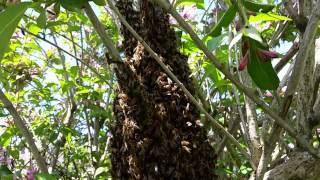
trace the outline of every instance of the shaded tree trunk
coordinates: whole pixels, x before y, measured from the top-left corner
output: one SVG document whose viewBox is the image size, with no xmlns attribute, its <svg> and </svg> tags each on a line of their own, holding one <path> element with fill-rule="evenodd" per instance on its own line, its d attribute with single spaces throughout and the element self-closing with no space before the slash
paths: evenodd
<svg viewBox="0 0 320 180">
<path fill-rule="evenodd" d="M 136 41 L 126 29 L 122 26 L 122 33 L 124 38 L 123 45 L 125 49 L 126 60 L 119 65 L 116 73 L 119 85 L 114 103 L 115 122 L 111 129 L 113 135 L 111 147 L 112 175 L 114 179 L 213 179 L 215 158 L 213 149 L 207 140 L 206 131 L 199 125 L 200 113 L 173 81 L 168 77 L 157 63 L 151 57 L 140 43 Z M 135 1 L 134 6 L 132 0 L 119 0 L 117 4 L 120 11 L 131 25 L 157 53 L 163 57 L 165 63 L 192 94 L 196 93 L 191 79 L 186 57 L 179 53 L 177 46 L 175 32 L 171 29 L 168 21 L 169 17 L 161 8 L 154 5 L 145 0 Z"/>
</svg>

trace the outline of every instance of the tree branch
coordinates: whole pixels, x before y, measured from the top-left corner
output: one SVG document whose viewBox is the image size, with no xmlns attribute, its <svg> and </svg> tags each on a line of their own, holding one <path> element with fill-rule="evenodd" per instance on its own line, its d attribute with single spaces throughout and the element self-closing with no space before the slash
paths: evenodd
<svg viewBox="0 0 320 180">
<path fill-rule="evenodd" d="M 114 45 L 112 41 L 108 36 L 105 28 L 101 23 L 98 18 L 89 4 L 90 3 L 87 3 L 84 9 L 86 13 L 92 24 L 96 30 L 103 43 L 107 48 L 108 51 L 111 56 L 112 60 L 116 62 L 120 62 L 122 61 L 120 55 L 120 54 Z"/>
<path fill-rule="evenodd" d="M 275 68 L 274 68 L 277 73 L 279 73 L 282 69 L 289 61 L 289 60 L 293 58 L 294 55 L 298 52 L 299 48 L 299 43 L 297 43 L 295 42 L 283 58 L 276 64 Z"/>
</svg>

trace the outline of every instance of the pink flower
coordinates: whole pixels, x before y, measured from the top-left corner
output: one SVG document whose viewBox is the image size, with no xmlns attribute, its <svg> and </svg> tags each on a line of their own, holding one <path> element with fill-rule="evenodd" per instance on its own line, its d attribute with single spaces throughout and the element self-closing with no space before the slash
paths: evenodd
<svg viewBox="0 0 320 180">
<path fill-rule="evenodd" d="M 177 22 L 175 18 L 170 15 L 169 18 L 169 23 L 172 24 L 177 24 Z"/>
<path fill-rule="evenodd" d="M 182 17 L 186 20 L 192 20 L 196 17 L 197 13 L 197 9 L 196 5 L 192 5 L 194 6 L 190 6 L 184 7 L 184 8 L 181 14 Z"/>
<path fill-rule="evenodd" d="M 27 177 L 26 175 L 27 179 L 28 180 L 34 180 L 35 179 L 34 175 L 36 172 L 36 168 L 35 170 L 32 166 L 32 168 L 27 170 Z"/>
<path fill-rule="evenodd" d="M 272 97 L 273 96 L 271 92 L 267 92 L 263 95 L 266 97 Z"/>
<path fill-rule="evenodd" d="M 247 65 L 249 61 L 249 51 L 247 51 L 244 57 L 243 56 L 240 61 L 239 68 L 238 66 L 239 71 L 243 71 Z"/>
<path fill-rule="evenodd" d="M 194 6 L 185 6 L 182 11 L 183 12 L 178 13 L 186 20 L 194 20 L 197 15 L 197 9 L 196 5 L 192 5 Z M 175 18 L 170 15 L 169 20 L 170 24 L 177 24 L 177 22 Z"/>
<path fill-rule="evenodd" d="M 263 60 L 266 61 L 271 59 L 272 58 L 276 58 L 278 57 L 278 53 L 273 51 L 269 51 L 260 49 L 259 48 L 256 52 L 259 57 Z"/>
</svg>

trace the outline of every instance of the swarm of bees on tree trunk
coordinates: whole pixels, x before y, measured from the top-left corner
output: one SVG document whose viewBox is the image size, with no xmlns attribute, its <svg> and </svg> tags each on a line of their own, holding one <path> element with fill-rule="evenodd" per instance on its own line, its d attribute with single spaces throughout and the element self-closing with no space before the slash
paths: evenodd
<svg viewBox="0 0 320 180">
<path fill-rule="evenodd" d="M 117 94 L 113 105 L 115 121 L 111 129 L 113 136 L 111 143 L 112 176 L 116 179 L 213 179 L 215 159 L 213 148 L 209 145 L 206 135 L 206 131 L 196 123 L 200 118 L 200 114 L 193 104 L 191 104 L 183 92 L 166 74 L 140 43 L 122 26 L 122 33 L 124 40 L 123 45 L 125 49 L 126 59 L 123 63 L 118 64 L 117 72 L 118 84 Z M 196 92 L 190 77 L 190 72 L 187 62 L 187 57 L 179 53 L 177 46 L 175 33 L 170 27 L 168 15 L 160 8 L 145 0 L 140 0 L 134 9 L 132 0 L 118 0 L 117 6 L 131 26 L 141 35 L 151 48 L 165 59 L 165 63 L 192 94 Z"/>
</svg>

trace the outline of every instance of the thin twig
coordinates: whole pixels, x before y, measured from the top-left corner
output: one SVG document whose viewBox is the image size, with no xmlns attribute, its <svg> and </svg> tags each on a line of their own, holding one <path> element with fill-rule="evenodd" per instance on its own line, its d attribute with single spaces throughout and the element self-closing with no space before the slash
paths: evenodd
<svg viewBox="0 0 320 180">
<path fill-rule="evenodd" d="M 288 51 L 284 57 L 278 62 L 274 68 L 277 73 L 279 73 L 284 66 L 288 63 L 290 59 L 292 59 L 294 55 L 298 52 L 299 48 L 299 43 L 296 43 L 296 41 Z"/>
</svg>

